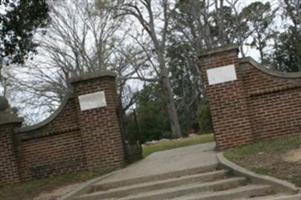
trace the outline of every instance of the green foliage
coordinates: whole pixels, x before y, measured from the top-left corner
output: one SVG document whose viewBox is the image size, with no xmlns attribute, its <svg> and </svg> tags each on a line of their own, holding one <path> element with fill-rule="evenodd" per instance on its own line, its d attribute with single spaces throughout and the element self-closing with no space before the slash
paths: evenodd
<svg viewBox="0 0 301 200">
<path fill-rule="evenodd" d="M 284 0 L 282 8 L 284 12 L 282 17 L 287 20 L 287 27 L 284 32 L 278 33 L 278 37 L 275 38 L 275 42 L 274 46 L 275 52 L 270 57 L 270 61 L 279 71 L 294 72 L 301 71 L 301 14 L 300 16 L 301 10 L 301 5 L 300 0 Z"/>
<path fill-rule="evenodd" d="M 130 143 L 128 144 L 134 144 L 138 142 L 136 141 L 141 141 L 141 138 L 139 129 L 136 116 L 135 117 L 135 113 L 130 113 L 125 116 L 124 127 L 124 139 Z"/>
<path fill-rule="evenodd" d="M 275 43 L 275 51 L 271 61 L 276 68 L 277 70 L 291 72 L 296 72 L 301 71 L 301 31 L 300 33 L 300 37 L 295 37 L 291 29 L 289 29 L 289 30 L 285 32 L 280 34 L 278 38 L 277 43 Z"/>
<path fill-rule="evenodd" d="M 187 133 L 187 130 L 193 127 L 197 126 L 198 122 L 196 112 L 199 103 L 201 98 L 201 93 L 202 85 L 199 72 L 196 70 L 198 67 L 198 58 L 194 57 L 193 53 L 189 47 L 189 45 L 176 40 L 171 40 L 171 46 L 168 50 L 167 58 L 169 57 L 170 74 L 170 79 L 172 84 L 172 88 L 176 98 L 177 109 L 179 117 L 182 133 Z"/>
<path fill-rule="evenodd" d="M 241 20 L 238 25 L 237 23 L 238 17 L 234 15 L 233 10 L 231 7 L 227 6 L 223 6 L 223 7 L 211 12 L 210 14 L 211 22 L 210 26 L 211 28 L 211 32 L 216 40 L 215 44 L 216 42 L 219 46 L 219 44 L 222 40 L 222 45 L 226 45 L 230 44 L 237 43 L 237 39 L 239 35 L 238 32 L 238 28 L 240 29 L 240 33 L 243 30 L 247 31 L 248 30 L 246 24 L 241 22 Z M 220 32 L 221 26 L 220 28 L 221 23 L 223 26 L 223 31 L 222 36 Z M 222 20 L 222 22 L 218 21 Z"/>
<path fill-rule="evenodd" d="M 240 15 L 241 19 L 247 23 L 250 28 L 251 42 L 247 43 L 248 46 L 254 47 L 259 51 L 262 63 L 266 63 L 267 56 L 264 51 L 264 49 L 268 46 L 268 42 L 273 36 L 274 38 L 274 33 L 270 28 L 271 25 L 275 16 L 275 10 L 273 11 L 269 2 L 265 3 L 265 4 L 261 2 L 258 1 L 251 4 L 244 8 L 243 9 Z"/>
<path fill-rule="evenodd" d="M 243 17 L 245 21 L 249 22 L 255 28 L 264 31 L 269 26 L 272 21 L 274 16 L 274 12 L 272 12 L 271 6 L 269 2 L 265 3 L 265 4 L 261 2 L 255 2 L 242 9 L 241 16 L 242 17 Z M 260 15 L 257 13 L 261 13 Z"/>
<path fill-rule="evenodd" d="M 274 46 L 275 50 L 274 54 L 271 57 L 271 63 L 275 66 L 277 70 L 289 72 L 296 72 L 301 71 L 301 30 L 299 30 L 296 34 L 293 27 L 290 27 L 288 30 L 282 33 L 278 36 L 277 41 Z"/>
<path fill-rule="evenodd" d="M 256 142 L 256 143 L 237 148 L 231 149 L 227 151 L 226 151 L 225 155 L 228 159 L 235 160 L 239 160 L 244 158 L 247 156 L 254 155 L 263 152 L 269 153 L 276 152 L 278 153 L 285 152 L 288 150 L 300 147 L 301 141 L 301 137 L 299 136 L 287 136 L 289 137 L 284 137 L 271 140 L 272 139 L 269 139 L 261 141 Z"/>
<path fill-rule="evenodd" d="M 199 105 L 197 114 L 198 116 L 199 128 L 200 133 L 209 133 L 213 132 L 213 125 L 210 111 L 208 103 L 203 103 Z"/>
<path fill-rule="evenodd" d="M 22 63 L 24 62 L 30 52 L 34 52 L 35 48 L 38 45 L 32 40 L 36 30 L 47 25 L 48 19 L 48 6 L 45 0 L 1 0 L 1 3 L 3 10 L 0 15 L 0 60 L 3 64 Z"/>
<path fill-rule="evenodd" d="M 126 130 L 128 137 L 137 137 L 139 134 L 142 142 L 153 140 L 157 140 L 162 138 L 171 136 L 170 126 L 169 126 L 167 113 L 164 106 L 159 97 L 159 91 L 157 85 L 149 85 L 145 86 L 143 90 L 139 92 L 137 96 L 136 109 L 136 121 L 133 113 L 127 114 L 127 121 Z"/>
</svg>

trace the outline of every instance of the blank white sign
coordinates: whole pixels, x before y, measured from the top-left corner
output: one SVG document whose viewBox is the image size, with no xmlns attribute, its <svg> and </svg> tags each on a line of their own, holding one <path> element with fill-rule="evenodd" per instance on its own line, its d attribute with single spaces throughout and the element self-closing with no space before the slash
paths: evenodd
<svg viewBox="0 0 301 200">
<path fill-rule="evenodd" d="M 226 82 L 237 80 L 237 77 L 235 67 L 234 65 L 226 65 L 228 66 L 219 67 L 207 70 L 207 74 L 209 85 L 213 85 L 221 83 L 225 83 Z"/>
<path fill-rule="evenodd" d="M 81 111 L 83 111 L 97 108 L 106 107 L 107 105 L 105 96 L 105 92 L 103 91 L 99 91 L 101 92 L 89 93 L 91 94 L 82 95 L 78 97 L 79 99 L 80 107 Z"/>
</svg>

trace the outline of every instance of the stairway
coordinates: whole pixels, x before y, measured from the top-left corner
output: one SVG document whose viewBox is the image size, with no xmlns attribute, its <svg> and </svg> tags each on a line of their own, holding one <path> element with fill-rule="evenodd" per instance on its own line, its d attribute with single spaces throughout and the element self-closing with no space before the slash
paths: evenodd
<svg viewBox="0 0 301 200">
<path fill-rule="evenodd" d="M 94 184 L 86 194 L 73 198 L 75 200 L 169 200 L 167 199 L 174 200 L 301 200 L 300 194 L 280 194 L 275 192 L 272 186 L 269 185 L 253 184 L 244 177 L 236 177 L 231 175 L 228 170 L 219 168 L 215 165 L 189 169 L 162 174 L 153 175 L 111 182 L 103 182 Z"/>
</svg>

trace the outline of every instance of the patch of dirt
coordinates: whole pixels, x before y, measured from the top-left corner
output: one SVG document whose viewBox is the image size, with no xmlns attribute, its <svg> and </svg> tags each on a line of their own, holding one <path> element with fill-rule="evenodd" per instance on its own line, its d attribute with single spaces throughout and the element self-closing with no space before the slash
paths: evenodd
<svg viewBox="0 0 301 200">
<path fill-rule="evenodd" d="M 78 183 L 76 184 L 68 185 L 52 191 L 48 192 L 42 193 L 38 196 L 33 199 L 34 200 L 56 200 L 70 192 L 74 190 L 82 184 L 83 183 Z"/>
<path fill-rule="evenodd" d="M 293 183 L 300 187 L 301 187 L 301 162 L 297 161 L 298 162 L 291 162 L 291 160 L 299 160 L 300 154 L 297 155 L 298 152 L 301 153 L 299 148 L 298 151 L 296 150 L 292 153 L 294 151 L 289 152 L 281 153 L 272 152 L 274 153 L 260 153 L 253 155 L 247 156 L 242 159 L 235 161 L 240 165 L 255 172 L 259 173 L 273 176 Z M 292 155 L 290 161 L 287 161 L 288 157 L 285 155 Z"/>
<path fill-rule="evenodd" d="M 297 149 L 291 150 L 284 154 L 283 156 L 283 160 L 287 162 L 291 162 L 295 163 L 296 162 L 301 163 L 301 148 Z"/>
</svg>

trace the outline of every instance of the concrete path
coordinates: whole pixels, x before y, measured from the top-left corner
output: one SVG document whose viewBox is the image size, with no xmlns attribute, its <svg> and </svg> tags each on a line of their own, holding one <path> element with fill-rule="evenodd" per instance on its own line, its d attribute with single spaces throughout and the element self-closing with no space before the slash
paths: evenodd
<svg viewBox="0 0 301 200">
<path fill-rule="evenodd" d="M 103 180 L 103 182 L 111 181 L 115 181 L 133 178 L 145 176 L 149 176 L 159 174 L 170 173 L 170 172 L 183 170 L 200 167 L 206 166 L 213 165 L 218 163 L 215 150 L 215 143 L 206 143 L 208 144 L 195 145 L 187 147 L 180 148 L 154 153 L 150 155 L 146 158 L 142 160 L 137 163 L 133 164 L 111 176 Z"/>
<path fill-rule="evenodd" d="M 145 159 L 116 172 L 102 180 L 94 183 L 82 193 L 72 197 L 72 200 L 166 200 L 263 200 L 300 200 L 301 196 L 278 192 L 270 185 L 257 183 L 255 184 L 245 177 L 239 176 L 235 176 L 226 169 L 219 166 L 214 143 L 208 143 L 159 152 L 152 154 Z"/>
</svg>

